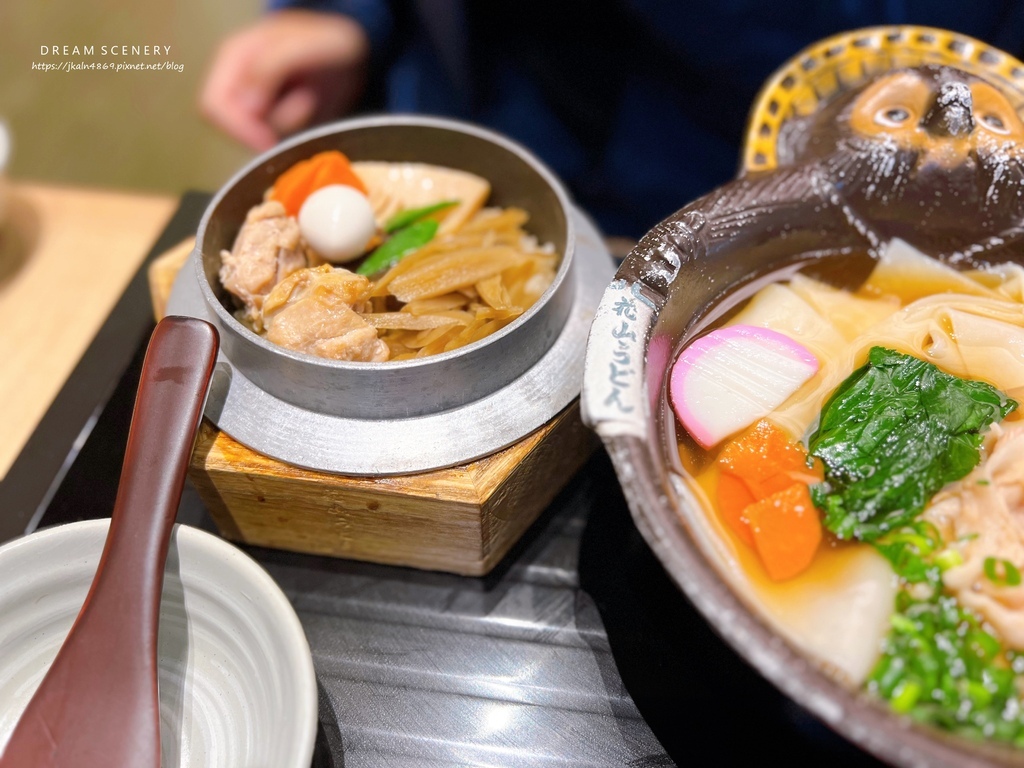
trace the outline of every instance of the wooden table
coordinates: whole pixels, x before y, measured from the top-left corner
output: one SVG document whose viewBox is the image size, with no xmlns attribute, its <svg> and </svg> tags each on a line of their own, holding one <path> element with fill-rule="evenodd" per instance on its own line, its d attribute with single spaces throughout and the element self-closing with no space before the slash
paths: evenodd
<svg viewBox="0 0 1024 768">
<path fill-rule="evenodd" d="M 176 206 L 176 197 L 21 183 L 12 184 L 7 222 L 0 230 L 0 361 L 0 480 L 4 476 L 133 275 Z"/>
</svg>

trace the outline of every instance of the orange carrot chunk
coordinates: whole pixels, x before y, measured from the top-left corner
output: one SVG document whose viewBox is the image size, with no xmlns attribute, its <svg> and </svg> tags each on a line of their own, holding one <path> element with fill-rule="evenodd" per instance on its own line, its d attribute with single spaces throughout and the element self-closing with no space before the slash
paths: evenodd
<svg viewBox="0 0 1024 768">
<path fill-rule="evenodd" d="M 271 190 L 271 199 L 280 201 L 289 215 L 296 216 L 308 196 L 320 188 L 334 184 L 339 184 L 353 187 L 365 195 L 367 191 L 361 179 L 355 174 L 347 157 L 337 150 L 329 150 L 315 155 L 290 167 L 279 176 Z"/>
<path fill-rule="evenodd" d="M 812 483 L 821 481 L 821 472 L 807 467 L 805 450 L 801 444 L 793 440 L 782 430 L 767 420 L 761 420 L 739 437 L 729 443 L 719 455 L 718 462 L 722 472 L 731 474 L 745 483 L 756 501 L 787 488 L 795 482 Z"/>
<path fill-rule="evenodd" d="M 731 473 L 721 472 L 719 476 L 717 491 L 718 510 L 721 518 L 738 537 L 751 548 L 755 547 L 754 539 L 747 519 L 744 514 L 746 508 L 757 501 L 743 482 Z"/>
<path fill-rule="evenodd" d="M 272 188 L 270 197 L 282 204 L 289 215 L 297 215 L 302 203 L 308 197 L 313 179 L 306 165 L 309 161 L 304 161 L 293 166 L 278 178 Z"/>
<path fill-rule="evenodd" d="M 749 522 L 756 550 L 770 578 L 775 581 L 783 581 L 795 577 L 809 566 L 813 559 L 822 539 L 822 528 L 818 512 L 812 503 L 807 484 L 795 483 L 788 488 L 770 495 L 746 508 L 743 515 Z"/>
</svg>

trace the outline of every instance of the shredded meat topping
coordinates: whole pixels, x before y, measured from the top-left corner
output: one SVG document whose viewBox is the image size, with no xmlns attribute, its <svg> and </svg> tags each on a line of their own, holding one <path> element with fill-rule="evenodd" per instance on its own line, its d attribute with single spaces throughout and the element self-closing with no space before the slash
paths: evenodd
<svg viewBox="0 0 1024 768">
<path fill-rule="evenodd" d="M 944 572 L 944 583 L 963 605 L 977 611 L 993 626 L 1008 645 L 1017 649 L 1024 649 L 1024 586 L 999 585 L 985 576 L 984 563 L 990 557 L 1008 561 L 1019 568 L 1024 566 L 1024 422 L 1018 421 L 991 428 L 988 458 L 971 473 L 936 496 L 924 517 L 936 525 L 943 537 L 962 553 L 963 563 Z"/>
</svg>

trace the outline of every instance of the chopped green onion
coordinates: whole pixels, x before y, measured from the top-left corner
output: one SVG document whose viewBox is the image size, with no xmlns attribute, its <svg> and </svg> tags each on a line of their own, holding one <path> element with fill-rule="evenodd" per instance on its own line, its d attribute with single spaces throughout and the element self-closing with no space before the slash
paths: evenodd
<svg viewBox="0 0 1024 768">
<path fill-rule="evenodd" d="M 984 573 L 989 580 L 995 584 L 1002 586 L 1019 586 L 1022 582 L 1020 570 L 1008 560 L 1002 559 L 998 560 L 993 557 L 987 557 L 984 561 L 983 565 Z M 997 570 L 997 566 L 1001 566 L 1001 573 Z"/>
<path fill-rule="evenodd" d="M 912 584 L 927 582 L 935 585 L 939 584 L 941 567 L 932 558 L 933 553 L 944 544 L 939 532 L 934 525 L 926 521 L 916 521 L 887 534 L 878 539 L 874 544 L 877 550 L 890 561 L 896 574 L 905 582 Z"/>
<path fill-rule="evenodd" d="M 915 634 L 918 630 L 917 626 L 912 620 L 901 614 L 897 613 L 890 616 L 890 621 L 891 625 L 895 630 L 909 634 Z"/>
<path fill-rule="evenodd" d="M 953 567 L 960 566 L 963 562 L 963 557 L 960 551 L 955 549 L 945 549 L 935 555 L 933 560 L 935 564 L 941 571 L 945 571 Z"/>
<path fill-rule="evenodd" d="M 897 597 L 897 613 L 890 619 L 891 629 L 884 643 L 882 656 L 866 683 L 868 691 L 889 701 L 894 711 L 970 738 L 995 740 L 1013 743 L 1024 742 L 1024 708 L 1017 692 L 1020 671 L 1017 654 L 1004 651 L 998 639 L 983 629 L 981 617 L 958 605 L 953 597 L 937 596 L 924 600 L 915 600 L 903 589 Z"/>
<path fill-rule="evenodd" d="M 922 692 L 921 686 L 915 682 L 906 680 L 901 682 L 893 693 L 891 704 L 892 708 L 897 712 L 903 714 L 907 713 L 917 702 Z"/>
<path fill-rule="evenodd" d="M 885 538 L 886 542 L 911 544 L 914 547 L 917 555 L 929 555 L 934 548 L 934 543 L 924 536 L 915 533 L 907 532 L 897 532 Z"/>
<path fill-rule="evenodd" d="M 974 650 L 978 657 L 987 660 L 994 658 L 1000 653 L 1001 646 L 998 640 L 992 635 L 984 630 L 978 629 L 969 633 L 967 640 L 967 645 Z"/>
<path fill-rule="evenodd" d="M 983 684 L 973 681 L 967 681 L 967 693 L 976 709 L 981 709 L 987 707 L 992 701 L 992 695 Z"/>
</svg>

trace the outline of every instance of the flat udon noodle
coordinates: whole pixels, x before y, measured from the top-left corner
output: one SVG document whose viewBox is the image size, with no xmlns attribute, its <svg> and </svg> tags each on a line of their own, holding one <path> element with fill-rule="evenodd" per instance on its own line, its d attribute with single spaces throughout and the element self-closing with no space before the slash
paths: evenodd
<svg viewBox="0 0 1024 768">
<path fill-rule="evenodd" d="M 878 262 L 865 287 L 876 294 L 897 296 L 905 304 L 921 298 L 939 293 L 954 293 L 995 297 L 996 293 L 991 286 L 971 274 L 954 270 L 934 259 L 930 259 L 905 241 L 893 239 L 879 256 Z"/>
<path fill-rule="evenodd" d="M 846 294 L 807 278 L 794 279 L 790 286 L 771 285 L 759 292 L 733 322 L 765 327 L 785 334 L 807 347 L 820 360 L 819 372 L 768 418 L 794 435 L 803 436 L 812 428 L 827 398 L 866 358 L 871 347 L 880 345 L 933 362 L 945 371 L 961 377 L 987 381 L 1017 400 L 1024 400 L 1024 304 L 994 291 L 989 295 L 943 294 L 921 298 L 900 309 L 888 299 L 869 300 Z M 864 331 L 851 338 L 851 331 L 859 326 Z M 834 311 L 840 319 L 839 325 L 830 319 Z"/>
<path fill-rule="evenodd" d="M 968 476 L 945 489 L 935 498 L 923 517 L 935 524 L 945 540 L 962 553 L 963 563 L 944 572 L 944 584 L 963 605 L 981 613 L 1007 645 L 1018 650 L 1024 649 L 1024 586 L 997 585 L 986 577 L 983 565 L 989 556 L 1024 567 L 1024 422 L 1018 421 L 1003 427 L 995 425 L 989 435 L 988 458 Z"/>
<path fill-rule="evenodd" d="M 1000 296 L 1009 300 L 1024 303 L 1024 266 L 1013 263 L 1006 263 L 994 266 L 986 270 L 976 270 L 965 273 L 978 282 L 988 287 Z"/>
<path fill-rule="evenodd" d="M 528 215 L 520 209 L 483 209 L 455 232 L 439 236 L 422 248 L 404 258 L 374 284 L 371 291 L 373 310 L 364 317 L 379 329 L 381 338 L 389 347 L 392 359 L 403 359 L 448 351 L 481 339 L 499 330 L 526 311 L 553 282 L 558 257 L 550 247 L 542 248 L 522 228 Z M 395 301 L 405 304 L 397 311 L 389 309 Z"/>
<path fill-rule="evenodd" d="M 901 309 L 897 298 L 865 299 L 799 275 L 787 285 L 767 285 L 731 322 L 765 327 L 785 334 L 806 346 L 821 362 L 819 372 L 768 418 L 795 436 L 804 436 L 813 426 L 824 403 L 837 386 L 865 360 L 868 349 L 879 344 L 931 360 L 955 375 L 984 380 L 1019 397 L 1024 378 L 1024 305 L 1020 301 L 1023 270 L 1010 264 L 979 274 L 980 295 L 950 294 L 922 298 Z M 720 569 L 733 588 L 787 639 L 855 686 L 861 684 L 877 659 L 879 644 L 888 629 L 897 583 L 890 564 L 871 547 L 849 547 L 830 559 L 817 558 L 807 573 L 789 582 L 775 583 L 749 576 L 758 567 L 750 550 L 736 543 L 715 514 L 687 515 L 720 563 Z M 898 265 L 912 284 L 915 266 L 926 269 L 931 285 L 943 285 L 930 258 L 910 255 Z M 1021 472 L 1021 438 L 1014 438 L 1000 455 Z M 705 510 L 713 509 L 704 488 L 693 481 L 686 492 L 697 496 Z M 1021 490 L 1010 488 L 1005 498 L 1020 498 Z M 1017 435 L 1019 427 L 1007 424 L 1006 431 Z M 1011 555 L 1011 561 L 1024 564 L 1024 556 Z M 1017 597 L 1003 596 L 1003 605 Z"/>
</svg>

